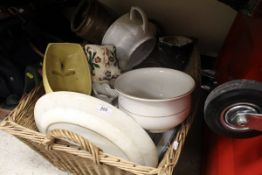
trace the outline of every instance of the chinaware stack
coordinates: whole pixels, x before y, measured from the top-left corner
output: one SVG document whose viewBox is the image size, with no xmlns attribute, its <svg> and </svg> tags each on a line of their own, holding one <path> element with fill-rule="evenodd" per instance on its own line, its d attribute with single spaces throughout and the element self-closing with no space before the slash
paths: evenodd
<svg viewBox="0 0 262 175">
<path fill-rule="evenodd" d="M 195 86 L 194 80 L 187 74 L 181 71 L 168 68 L 154 67 L 133 69 L 149 56 L 156 44 L 156 26 L 150 22 L 144 11 L 138 7 L 132 7 L 129 13 L 123 15 L 109 25 L 106 22 L 102 29 L 96 31 L 100 37 L 88 38 L 95 29 L 95 21 L 101 23 L 102 18 L 95 20 L 102 6 L 94 0 L 83 0 L 77 8 L 71 26 L 76 33 L 90 42 L 84 44 L 72 43 L 49 43 L 44 54 L 43 69 L 43 84 L 46 94 L 37 100 L 34 110 L 34 117 L 38 130 L 45 135 L 59 128 L 76 134 L 88 140 L 104 152 L 144 166 L 156 167 L 159 160 L 167 149 L 171 139 L 175 136 L 177 126 L 187 118 L 191 109 L 191 94 Z M 153 133 L 164 133 L 162 139 L 153 139 Z M 161 42 L 166 44 L 166 42 L 173 42 L 172 38 L 162 38 Z"/>
<path fill-rule="evenodd" d="M 91 95 L 97 96 L 99 92 L 108 91 L 108 89 L 97 85 L 107 85 L 111 80 L 116 78 L 120 75 L 120 71 L 116 57 L 116 48 L 111 45 L 100 45 L 88 44 L 82 47 L 78 44 L 72 43 L 50 43 L 45 52 L 43 68 L 43 78 L 46 95 L 42 96 L 35 105 L 34 114 L 36 125 L 40 132 L 46 134 L 51 131 L 57 129 L 64 129 L 75 133 L 86 138 L 105 152 L 145 166 L 155 167 L 158 162 L 158 154 L 156 146 L 150 137 L 142 127 L 124 112 L 106 102 L 91 96 L 90 91 L 97 92 Z M 95 89 L 92 89 L 92 84 L 94 85 Z"/>
<path fill-rule="evenodd" d="M 82 48 L 80 45 L 71 43 L 50 43 L 47 48 L 44 59 L 43 72 L 44 87 L 47 94 L 41 97 L 36 103 L 34 113 L 35 121 L 39 131 L 45 134 L 56 129 L 64 129 L 75 133 L 87 139 L 96 145 L 105 152 L 139 164 L 153 167 L 157 165 L 158 161 L 158 156 L 162 156 L 168 142 L 160 141 L 157 147 L 146 131 L 153 133 L 162 133 L 167 132 L 166 134 L 169 139 L 173 138 L 167 133 L 174 133 L 173 129 L 187 118 L 191 109 L 191 94 L 195 85 L 194 81 L 190 76 L 183 72 L 172 69 L 156 67 L 137 69 L 132 70 L 121 74 L 116 55 L 116 48 L 111 45 L 101 45 L 87 44 Z M 101 95 L 105 95 L 107 93 L 118 97 L 118 103 L 116 107 L 108 103 L 109 101 L 101 99 Z M 114 85 L 109 85 L 113 79 Z M 90 94 L 91 89 L 94 93 Z"/>
</svg>

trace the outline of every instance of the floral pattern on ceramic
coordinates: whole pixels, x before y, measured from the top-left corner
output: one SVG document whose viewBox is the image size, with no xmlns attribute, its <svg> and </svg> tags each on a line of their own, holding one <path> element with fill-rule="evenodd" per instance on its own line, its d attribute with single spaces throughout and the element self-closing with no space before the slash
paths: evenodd
<svg viewBox="0 0 262 175">
<path fill-rule="evenodd" d="M 120 70 L 118 61 L 116 55 L 116 48 L 112 45 L 100 45 L 86 44 L 84 47 L 85 52 L 88 60 L 88 62 L 91 68 L 92 80 L 94 82 L 108 82 L 113 79 L 117 78 L 120 74 Z"/>
</svg>

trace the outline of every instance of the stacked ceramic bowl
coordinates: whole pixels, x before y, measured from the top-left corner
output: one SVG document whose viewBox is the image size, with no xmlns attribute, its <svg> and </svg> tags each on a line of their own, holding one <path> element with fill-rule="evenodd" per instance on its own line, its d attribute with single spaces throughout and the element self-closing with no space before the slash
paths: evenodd
<svg viewBox="0 0 262 175">
<path fill-rule="evenodd" d="M 172 69 L 164 68 L 144 68 L 140 69 L 136 69 L 125 73 L 121 75 L 116 79 L 115 86 L 116 90 L 119 92 L 118 103 L 120 109 L 132 117 L 145 129 L 155 133 L 163 132 L 173 128 L 184 121 L 190 113 L 191 105 L 191 94 L 194 88 L 195 84 L 194 80 L 190 76 L 183 72 Z"/>
</svg>

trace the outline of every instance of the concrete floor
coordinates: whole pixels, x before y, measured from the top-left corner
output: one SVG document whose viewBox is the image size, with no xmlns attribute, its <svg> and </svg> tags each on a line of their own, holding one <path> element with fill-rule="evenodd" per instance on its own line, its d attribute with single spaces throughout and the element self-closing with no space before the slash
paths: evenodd
<svg viewBox="0 0 262 175">
<path fill-rule="evenodd" d="M 68 175 L 68 173 L 63 172 L 59 170 L 53 166 L 46 160 L 41 156 L 26 145 L 17 139 L 13 136 L 4 132 L 0 131 L 0 139 L 1 137 L 0 144 L 0 175 Z"/>
</svg>

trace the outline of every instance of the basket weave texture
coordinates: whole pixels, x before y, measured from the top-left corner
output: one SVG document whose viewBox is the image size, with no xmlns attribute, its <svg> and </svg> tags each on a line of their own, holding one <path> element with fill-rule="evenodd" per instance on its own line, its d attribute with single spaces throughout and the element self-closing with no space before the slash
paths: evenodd
<svg viewBox="0 0 262 175">
<path fill-rule="evenodd" d="M 78 175 L 137 175 L 152 175 L 156 174 L 161 175 L 171 175 L 177 163 L 189 129 L 193 120 L 197 106 L 197 102 L 194 102 L 197 98 L 193 97 L 193 108 L 190 116 L 179 127 L 177 135 L 173 142 L 169 147 L 164 156 L 156 168 L 139 165 L 115 156 L 107 154 L 84 138 L 71 132 L 64 130 L 54 130 L 45 135 L 39 132 L 38 131 L 34 119 L 34 107 L 36 102 L 44 93 L 43 87 L 41 86 L 32 91 L 24 97 L 21 100 L 19 104 L 0 124 L 0 129 L 5 131 L 15 136 L 47 159 L 55 166 L 62 170 Z M 199 75 L 199 69 L 193 69 L 191 64 L 188 73 L 192 75 L 195 79 L 199 79 L 194 75 Z M 197 62 L 198 64 L 197 58 L 194 57 L 192 64 L 198 67 Z M 196 96 L 199 93 L 195 92 L 192 96 Z M 174 149 L 173 145 L 177 145 Z"/>
</svg>

